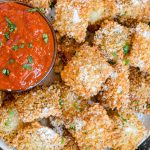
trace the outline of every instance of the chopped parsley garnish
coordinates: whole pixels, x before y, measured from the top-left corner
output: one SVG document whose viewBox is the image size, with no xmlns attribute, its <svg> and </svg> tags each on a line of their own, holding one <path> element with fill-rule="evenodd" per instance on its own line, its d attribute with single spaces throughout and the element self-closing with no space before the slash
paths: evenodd
<svg viewBox="0 0 150 150">
<path fill-rule="evenodd" d="M 1 48 L 3 44 L 2 43 L 0 40 L 0 48 Z"/>
<path fill-rule="evenodd" d="M 45 9 L 43 8 L 30 8 L 26 11 L 31 12 L 38 12 L 45 13 Z"/>
<path fill-rule="evenodd" d="M 25 44 L 23 43 L 21 43 L 19 47 L 22 48 L 24 48 Z"/>
<path fill-rule="evenodd" d="M 5 19 L 8 25 L 9 30 L 11 33 L 15 31 L 16 29 L 16 25 L 10 21 L 6 16 Z"/>
<path fill-rule="evenodd" d="M 30 48 L 34 47 L 33 46 L 32 43 L 29 43 L 28 46 Z"/>
<path fill-rule="evenodd" d="M 44 41 L 47 45 L 49 39 L 47 34 L 44 33 L 43 36 Z"/>
<path fill-rule="evenodd" d="M 66 138 L 62 137 L 61 142 L 61 144 L 65 144 L 65 139 Z"/>
<path fill-rule="evenodd" d="M 7 41 L 8 40 L 10 39 L 10 33 L 6 32 L 8 33 L 4 33 L 4 35 Z"/>
<path fill-rule="evenodd" d="M 78 103 L 74 103 L 73 105 L 75 108 L 76 109 L 81 112 L 83 110 L 80 108 Z"/>
<path fill-rule="evenodd" d="M 9 76 L 10 75 L 10 71 L 7 69 L 5 67 L 2 71 L 2 72 L 4 75 Z"/>
<path fill-rule="evenodd" d="M 128 65 L 130 61 L 127 59 L 125 61 L 124 59 L 124 64 L 127 65 Z"/>
<path fill-rule="evenodd" d="M 15 113 L 13 110 L 9 109 L 8 111 L 8 115 L 9 115 L 5 123 L 5 126 L 10 126 L 12 118 L 14 117 Z"/>
<path fill-rule="evenodd" d="M 129 53 L 129 44 L 127 43 L 123 48 L 124 53 L 125 55 Z"/>
<path fill-rule="evenodd" d="M 117 63 L 113 60 L 108 60 L 108 63 L 112 65 L 116 64 Z"/>
<path fill-rule="evenodd" d="M 71 125 L 70 126 L 70 130 L 75 130 L 76 128 L 77 127 L 73 124 Z"/>
<path fill-rule="evenodd" d="M 59 99 L 59 105 L 62 107 L 64 105 L 64 101 L 61 99 Z"/>
<path fill-rule="evenodd" d="M 112 54 L 115 59 L 117 57 L 117 53 L 115 52 L 112 53 Z"/>
<path fill-rule="evenodd" d="M 15 45 L 11 48 L 15 51 L 17 51 L 19 47 L 16 45 Z"/>
<path fill-rule="evenodd" d="M 28 70 L 32 70 L 32 67 L 28 64 L 24 64 L 23 67 L 24 69 Z"/>
<path fill-rule="evenodd" d="M 9 62 L 9 64 L 12 64 L 16 61 L 14 59 L 10 59 Z"/>
<path fill-rule="evenodd" d="M 33 62 L 33 60 L 32 56 L 28 56 L 28 58 L 27 59 L 30 64 L 34 63 Z"/>
<path fill-rule="evenodd" d="M 140 103 L 138 102 L 140 101 L 137 100 L 133 101 L 133 102 L 138 105 Z"/>
<path fill-rule="evenodd" d="M 50 7 L 51 9 L 54 8 L 54 2 L 51 2 Z"/>
</svg>

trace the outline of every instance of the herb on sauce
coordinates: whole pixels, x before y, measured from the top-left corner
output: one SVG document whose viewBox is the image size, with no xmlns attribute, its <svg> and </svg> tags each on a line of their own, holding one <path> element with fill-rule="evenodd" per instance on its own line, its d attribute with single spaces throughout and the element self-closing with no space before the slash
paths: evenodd
<svg viewBox="0 0 150 150">
<path fill-rule="evenodd" d="M 125 61 L 124 59 L 124 64 L 127 65 L 128 65 L 130 61 L 127 59 Z"/>
<path fill-rule="evenodd" d="M 32 70 L 32 67 L 28 64 L 24 64 L 23 67 L 24 69 L 28 70 Z"/>
<path fill-rule="evenodd" d="M 4 75 L 9 76 L 10 75 L 10 71 L 7 69 L 5 67 L 2 71 L 2 72 Z"/>
<path fill-rule="evenodd" d="M 10 21 L 6 16 L 5 19 L 8 25 L 9 30 L 11 33 L 15 31 L 16 29 L 16 25 Z"/>
<path fill-rule="evenodd" d="M 47 44 L 49 39 L 48 40 L 48 35 L 47 34 L 43 34 L 43 38 L 45 43 Z"/>
<path fill-rule="evenodd" d="M 4 35 L 7 41 L 8 40 L 10 39 L 10 33 L 6 32 L 8 33 L 4 33 Z"/>
<path fill-rule="evenodd" d="M 117 55 L 116 51 L 112 53 L 113 57 L 116 58 L 117 56 Z"/>
<path fill-rule="evenodd" d="M 2 42 L 0 40 L 0 49 L 2 46 Z"/>
<path fill-rule="evenodd" d="M 80 112 L 83 110 L 80 108 L 78 103 L 74 103 L 73 105 L 77 111 L 78 110 Z"/>
<path fill-rule="evenodd" d="M 14 59 L 10 59 L 9 62 L 9 64 L 12 64 L 16 61 Z"/>
<path fill-rule="evenodd" d="M 32 43 L 29 43 L 28 46 L 30 48 L 34 47 L 33 46 Z"/>
<path fill-rule="evenodd" d="M 23 43 L 21 43 L 19 47 L 22 48 L 24 48 L 25 44 Z"/>
<path fill-rule="evenodd" d="M 73 124 L 71 125 L 70 126 L 70 130 L 75 130 L 76 128 L 77 127 Z"/>
<path fill-rule="evenodd" d="M 45 13 L 45 10 L 42 8 L 30 8 L 26 11 L 31 12 L 38 12 Z"/>
<path fill-rule="evenodd" d="M 19 47 L 16 45 L 15 45 L 11 48 L 15 51 L 17 51 Z"/>
<path fill-rule="evenodd" d="M 61 107 L 61 109 L 64 104 L 64 101 L 61 99 L 59 99 L 59 104 Z"/>
<path fill-rule="evenodd" d="M 125 55 L 129 53 L 129 44 L 127 42 L 126 44 L 123 48 L 124 53 Z"/>
<path fill-rule="evenodd" d="M 32 56 L 28 56 L 28 58 L 27 59 L 30 64 L 34 63 L 33 62 L 33 60 Z"/>
</svg>

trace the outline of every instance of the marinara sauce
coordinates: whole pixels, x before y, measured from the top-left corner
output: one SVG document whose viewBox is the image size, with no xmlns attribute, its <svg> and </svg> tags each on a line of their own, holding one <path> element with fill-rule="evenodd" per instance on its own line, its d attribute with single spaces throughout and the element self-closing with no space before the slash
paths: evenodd
<svg viewBox="0 0 150 150">
<path fill-rule="evenodd" d="M 39 82 L 45 76 L 49 69 L 52 63 L 54 52 L 54 41 L 52 32 L 48 24 L 44 18 L 37 12 L 35 8 L 30 8 L 26 6 L 13 2 L 5 2 L 0 4 L 0 90 L 25 90 Z"/>
</svg>

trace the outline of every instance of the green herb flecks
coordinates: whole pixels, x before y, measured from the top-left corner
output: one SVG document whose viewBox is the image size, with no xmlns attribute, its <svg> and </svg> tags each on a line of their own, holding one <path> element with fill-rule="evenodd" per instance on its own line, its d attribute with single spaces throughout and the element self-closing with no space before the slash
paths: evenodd
<svg viewBox="0 0 150 150">
<path fill-rule="evenodd" d="M 11 33 L 15 31 L 16 29 L 16 25 L 10 21 L 6 16 L 5 19 L 7 23 L 9 30 Z"/>
<path fill-rule="evenodd" d="M 51 2 L 50 7 L 52 10 L 54 7 L 54 2 Z"/>
<path fill-rule="evenodd" d="M 129 49 L 130 47 L 128 43 L 127 42 L 123 48 L 124 53 L 125 55 L 129 53 Z"/>
<path fill-rule="evenodd" d="M 24 42 L 23 44 L 22 42 L 19 47 L 20 48 L 24 48 L 25 46 Z"/>
<path fill-rule="evenodd" d="M 117 63 L 113 60 L 108 60 L 108 63 L 112 65 L 116 64 Z"/>
<path fill-rule="evenodd" d="M 33 44 L 31 43 L 29 43 L 28 46 L 29 48 L 33 48 Z"/>
<path fill-rule="evenodd" d="M 2 74 L 6 75 L 7 76 L 11 75 L 10 74 L 10 71 L 8 69 L 4 68 L 3 70 L 2 68 Z"/>
<path fill-rule="evenodd" d="M 0 48 L 1 48 L 3 44 L 2 45 L 2 41 L 0 41 Z"/>
<path fill-rule="evenodd" d="M 32 67 L 28 64 L 24 64 L 22 67 L 27 70 L 32 70 Z"/>
<path fill-rule="evenodd" d="M 11 48 L 15 51 L 16 51 L 20 48 L 16 45 L 15 45 Z"/>
<path fill-rule="evenodd" d="M 33 62 L 33 60 L 32 56 L 28 56 L 27 59 L 30 64 L 34 63 Z"/>
<path fill-rule="evenodd" d="M 7 41 L 10 39 L 10 33 L 6 32 L 5 34 L 4 32 L 4 36 Z"/>
<path fill-rule="evenodd" d="M 112 53 L 113 57 L 116 58 L 117 56 L 117 52 L 116 51 Z"/>
<path fill-rule="evenodd" d="M 73 124 L 71 125 L 70 126 L 70 130 L 76 130 L 76 126 Z"/>
<path fill-rule="evenodd" d="M 5 123 L 5 126 L 10 126 L 12 120 L 15 115 L 15 112 L 11 109 L 9 109 L 8 112 L 8 117 Z"/>
<path fill-rule="evenodd" d="M 83 110 L 79 107 L 79 104 L 75 102 L 74 105 L 73 103 L 74 108 L 80 112 Z"/>
<path fill-rule="evenodd" d="M 63 137 L 62 136 L 61 143 L 61 144 L 65 144 L 65 140 L 67 140 Z"/>
<path fill-rule="evenodd" d="M 47 44 L 49 39 L 47 34 L 44 33 L 43 35 L 43 39 L 46 44 Z"/>
<path fill-rule="evenodd" d="M 129 65 L 130 62 L 127 58 L 125 61 L 124 59 L 124 64 L 127 65 Z"/>
<path fill-rule="evenodd" d="M 9 64 L 12 64 L 16 61 L 14 59 L 10 59 L 9 62 Z"/>
<path fill-rule="evenodd" d="M 31 12 L 40 12 L 44 14 L 45 13 L 45 9 L 43 8 L 30 8 L 26 11 Z"/>
<path fill-rule="evenodd" d="M 62 108 L 64 104 L 64 101 L 61 99 L 59 99 L 59 104 L 61 107 Z"/>
</svg>

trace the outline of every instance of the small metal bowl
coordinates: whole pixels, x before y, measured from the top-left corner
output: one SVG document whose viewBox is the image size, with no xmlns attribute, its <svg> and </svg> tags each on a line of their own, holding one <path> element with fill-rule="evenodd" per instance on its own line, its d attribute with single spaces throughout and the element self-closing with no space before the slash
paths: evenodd
<svg viewBox="0 0 150 150">
<path fill-rule="evenodd" d="M 44 19 L 47 23 L 52 33 L 54 44 L 54 51 L 52 61 L 48 70 L 44 77 L 39 81 L 25 90 L 11 90 L 5 89 L 7 90 L 3 90 L 1 91 L 10 92 L 22 92 L 27 91 L 37 86 L 46 85 L 52 83 L 55 79 L 56 81 L 56 78 L 53 71 L 53 67 L 55 62 L 57 52 L 57 48 L 56 37 L 54 30 L 49 19 L 45 15 L 40 12 L 38 12 Z M 22 5 L 26 6 L 30 8 L 34 8 L 34 7 L 28 4 L 21 2 L 20 2 L 13 0 L 1 0 L 0 3 L 8 3 L 12 2 Z"/>
</svg>

